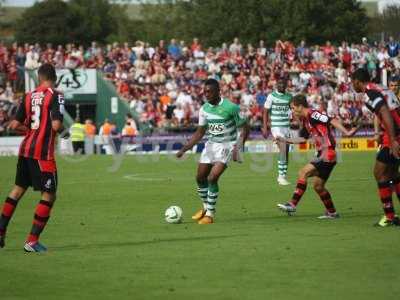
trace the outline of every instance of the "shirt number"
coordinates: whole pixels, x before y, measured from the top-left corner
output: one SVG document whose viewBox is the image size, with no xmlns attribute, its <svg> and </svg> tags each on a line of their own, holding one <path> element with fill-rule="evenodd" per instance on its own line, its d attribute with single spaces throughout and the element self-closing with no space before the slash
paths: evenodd
<svg viewBox="0 0 400 300">
<path fill-rule="evenodd" d="M 318 112 L 313 112 L 311 116 L 314 119 L 320 121 L 324 123 L 327 123 L 328 121 L 328 116 L 321 114 Z"/>
<path fill-rule="evenodd" d="M 32 131 L 33 130 L 37 130 L 39 128 L 40 124 L 41 107 L 37 105 L 36 106 L 32 106 L 31 126 Z"/>
</svg>

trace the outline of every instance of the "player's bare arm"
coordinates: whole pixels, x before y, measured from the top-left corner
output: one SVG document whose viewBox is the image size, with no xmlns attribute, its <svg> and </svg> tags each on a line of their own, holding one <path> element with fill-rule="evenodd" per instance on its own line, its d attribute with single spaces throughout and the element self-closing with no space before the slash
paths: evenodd
<svg viewBox="0 0 400 300">
<path fill-rule="evenodd" d="M 382 140 L 383 132 L 381 131 L 379 118 L 375 115 L 374 116 L 374 139 L 378 142 L 376 143 L 381 144 L 382 142 Z"/>
<path fill-rule="evenodd" d="M 389 135 L 390 141 L 391 142 L 390 149 L 393 156 L 397 158 L 400 158 L 400 147 L 399 143 L 396 138 L 396 135 L 394 127 L 393 120 L 391 116 L 388 108 L 386 105 L 382 105 L 379 110 L 378 113 L 380 116 L 384 126 L 386 129 Z"/>
<path fill-rule="evenodd" d="M 196 131 L 192 136 L 190 140 L 180 149 L 176 155 L 177 158 L 181 158 L 185 152 L 193 148 L 194 144 L 195 145 L 202 139 L 206 132 L 206 128 L 201 126 L 199 126 Z"/>
<path fill-rule="evenodd" d="M 302 137 L 288 138 L 280 137 L 276 137 L 275 139 L 274 137 L 274 142 L 279 143 L 279 142 L 289 144 L 299 144 L 304 143 L 308 140 Z"/>
<path fill-rule="evenodd" d="M 70 135 L 69 131 L 65 129 L 62 122 L 59 120 L 53 120 L 52 123 L 52 129 L 60 135 L 60 137 L 66 139 L 70 137 Z"/>
<path fill-rule="evenodd" d="M 242 150 L 243 152 L 244 145 L 248 137 L 250 132 L 250 128 L 248 122 L 245 122 L 241 128 L 240 140 L 239 141 L 234 147 L 232 157 L 233 161 L 238 162 L 242 162 L 239 154 Z"/>
<path fill-rule="evenodd" d="M 269 120 L 269 114 L 268 109 L 264 108 L 263 111 L 263 119 L 262 134 L 264 138 L 267 138 L 268 136 Z"/>
<path fill-rule="evenodd" d="M 250 131 L 250 127 L 248 123 L 249 122 L 245 122 L 241 129 L 240 144 L 240 146 L 243 147 L 245 143 L 248 138 Z"/>
<path fill-rule="evenodd" d="M 8 126 L 8 129 L 13 131 L 25 133 L 28 129 L 29 128 L 17 120 L 13 120 L 13 122 L 12 120 Z"/>
<path fill-rule="evenodd" d="M 332 119 L 330 122 L 331 125 L 340 131 L 346 136 L 353 136 L 358 129 L 358 127 L 353 127 L 353 128 L 349 130 L 344 127 L 339 120 L 335 119 Z"/>
</svg>

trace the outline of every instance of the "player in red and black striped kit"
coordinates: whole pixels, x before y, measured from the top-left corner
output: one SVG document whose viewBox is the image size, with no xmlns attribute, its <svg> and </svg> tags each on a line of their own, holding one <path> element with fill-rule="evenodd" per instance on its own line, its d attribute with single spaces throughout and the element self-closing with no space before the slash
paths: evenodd
<svg viewBox="0 0 400 300">
<path fill-rule="evenodd" d="M 332 126 L 339 130 L 347 136 L 351 136 L 356 132 L 357 128 L 353 128 L 348 130 L 336 119 L 332 119 L 322 112 L 309 108 L 306 97 L 300 94 L 294 97 L 291 106 L 294 116 L 299 118 L 303 124 L 302 130 L 299 138 L 279 138 L 279 141 L 292 144 L 304 143 L 311 136 L 314 140 L 317 156 L 309 163 L 304 166 L 299 172 L 296 188 L 291 200 L 284 204 L 277 204 L 278 208 L 292 216 L 296 212 L 296 208 L 307 188 L 307 178 L 314 177 L 313 185 L 314 189 L 319 196 L 326 210 L 324 215 L 317 218 L 322 219 L 336 219 L 340 215 L 337 213 L 329 192 L 325 187 L 325 185 L 332 171 L 336 164 L 336 143 L 334 135 L 332 131 Z"/>
<path fill-rule="evenodd" d="M 392 199 L 393 190 L 395 190 L 400 200 L 400 176 L 399 172 L 400 158 L 400 113 L 399 109 L 390 109 L 386 98 L 376 86 L 370 82 L 370 76 L 366 69 L 358 69 L 352 75 L 352 85 L 356 92 L 360 93 L 364 93 L 364 101 L 367 108 L 373 112 L 379 120 L 383 133 L 381 146 L 376 158 L 374 169 L 374 176 L 377 182 L 380 199 L 383 205 L 384 215 L 375 225 L 383 227 L 394 225 L 400 226 L 400 220 L 395 214 Z"/>
<path fill-rule="evenodd" d="M 7 227 L 18 203 L 29 186 L 32 186 L 34 190 L 41 191 L 41 199 L 36 208 L 32 228 L 24 246 L 25 251 L 30 252 L 42 252 L 47 250 L 39 241 L 39 237 L 49 219 L 52 207 L 56 199 L 57 181 L 57 172 L 54 151 L 55 140 L 57 133 L 62 133 L 63 129 L 63 121 L 64 99 L 62 94 L 54 90 L 53 87 L 56 80 L 56 73 L 54 67 L 49 64 L 44 64 L 38 69 L 38 74 L 40 85 L 33 91 L 28 93 L 23 101 L 17 110 L 16 119 L 9 126 L 11 130 L 22 131 L 26 132 L 25 137 L 20 147 L 15 183 L 14 187 L 5 201 L 1 214 L 0 221 L 0 248 L 4 247 Z"/>
</svg>

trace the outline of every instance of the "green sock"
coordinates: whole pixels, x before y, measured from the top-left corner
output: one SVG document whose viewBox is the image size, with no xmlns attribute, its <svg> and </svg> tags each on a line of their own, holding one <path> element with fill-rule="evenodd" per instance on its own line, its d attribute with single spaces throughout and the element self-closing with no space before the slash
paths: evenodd
<svg viewBox="0 0 400 300">
<path fill-rule="evenodd" d="M 208 188 L 208 184 L 207 182 L 205 183 L 198 183 L 197 193 L 201 200 L 202 201 L 204 210 L 208 209 L 207 208 L 207 200 Z"/>
<path fill-rule="evenodd" d="M 218 194 L 219 188 L 217 183 L 211 183 L 208 185 L 207 204 L 206 206 L 207 210 L 206 215 L 212 217 L 214 216 L 216 210 L 215 208 L 218 196 Z"/>
</svg>

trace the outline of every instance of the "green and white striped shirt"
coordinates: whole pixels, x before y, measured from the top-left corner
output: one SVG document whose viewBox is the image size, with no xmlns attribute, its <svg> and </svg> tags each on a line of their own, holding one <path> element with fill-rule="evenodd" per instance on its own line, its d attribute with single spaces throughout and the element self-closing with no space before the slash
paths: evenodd
<svg viewBox="0 0 400 300">
<path fill-rule="evenodd" d="M 221 99 L 219 103 L 215 105 L 211 105 L 211 104 L 207 102 L 200 108 L 199 115 L 199 126 L 206 127 L 207 129 L 207 137 L 209 141 L 219 143 L 231 142 L 236 141 L 237 137 L 237 128 L 243 126 L 247 122 L 246 118 L 240 117 L 240 110 L 239 106 L 227 99 Z"/>
<path fill-rule="evenodd" d="M 288 93 L 280 93 L 275 91 L 268 95 L 268 96 L 264 106 L 268 111 L 269 109 L 271 123 L 271 127 L 290 127 L 290 103 L 293 97 Z"/>
</svg>

